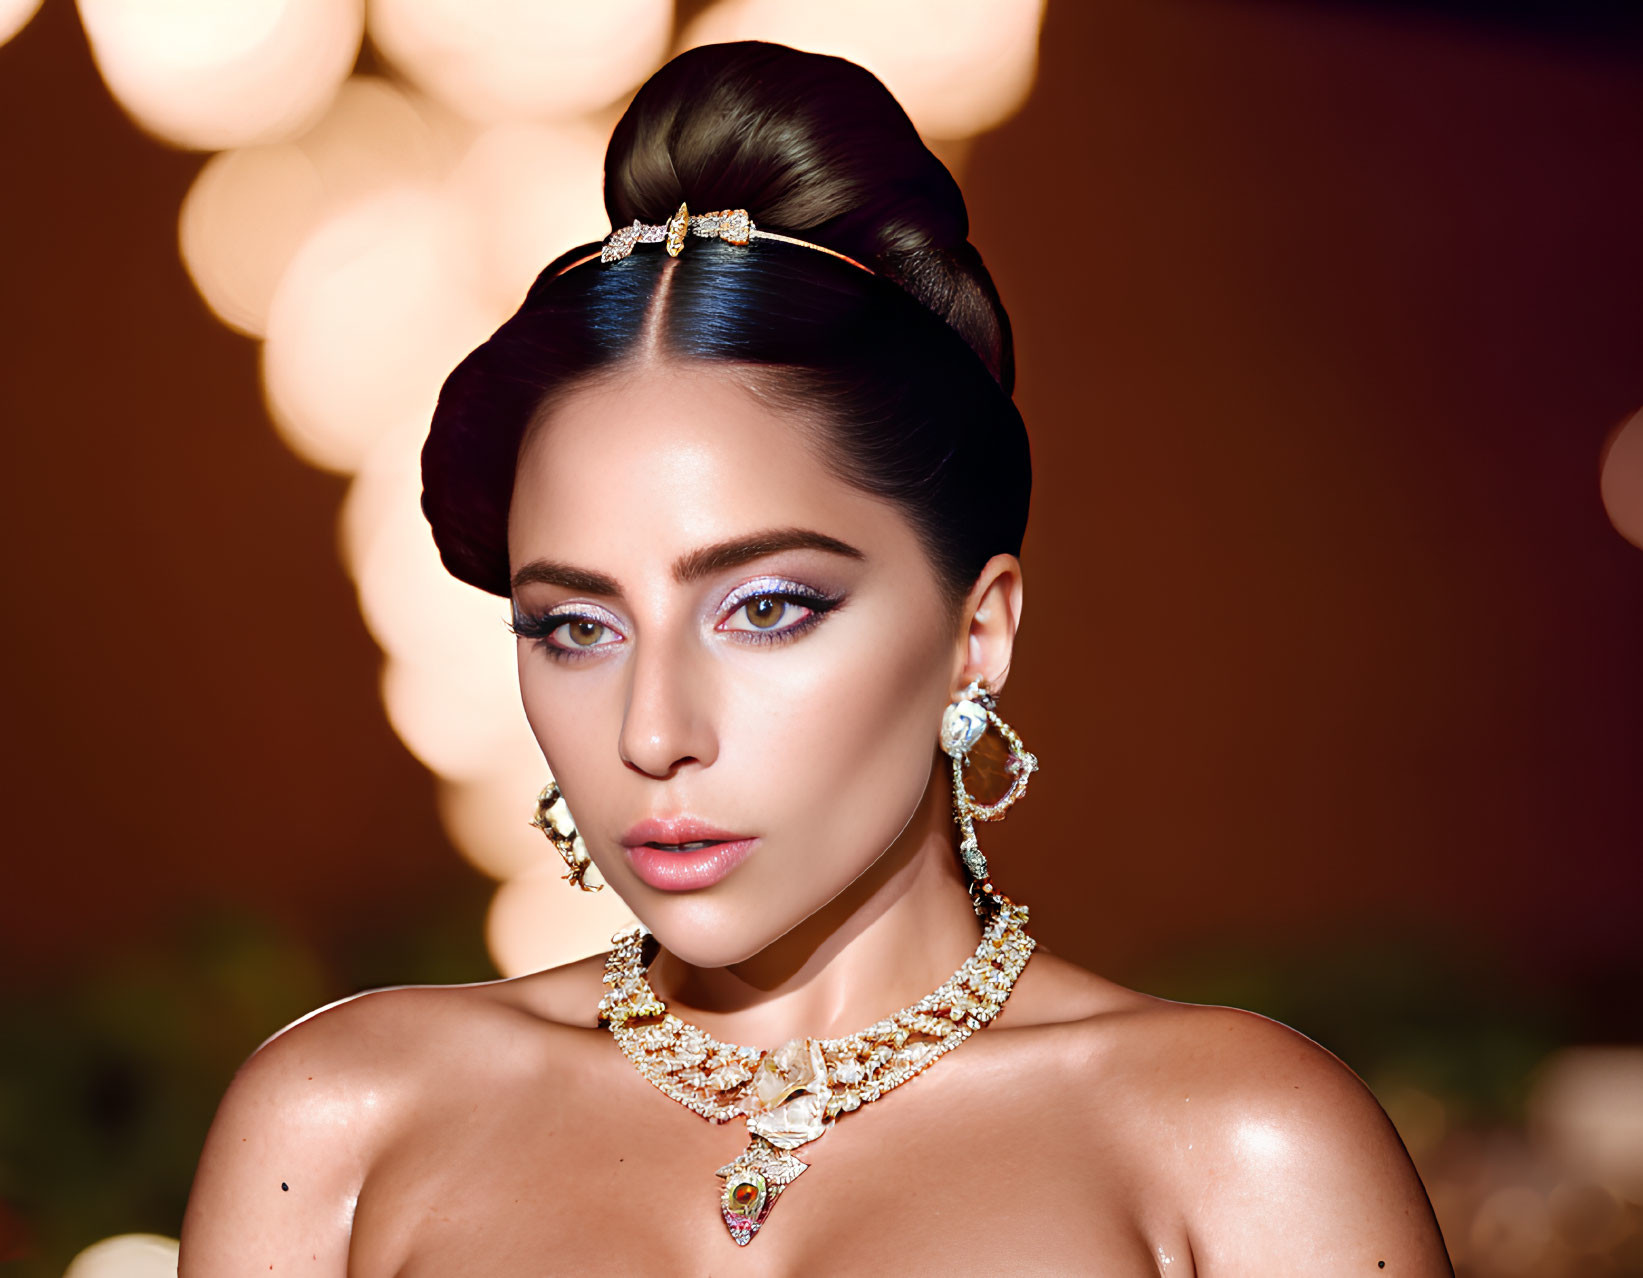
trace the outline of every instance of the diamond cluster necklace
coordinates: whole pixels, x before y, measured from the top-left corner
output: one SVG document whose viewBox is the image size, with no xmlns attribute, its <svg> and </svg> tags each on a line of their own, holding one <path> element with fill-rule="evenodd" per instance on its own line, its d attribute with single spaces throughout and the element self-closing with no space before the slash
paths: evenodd
<svg viewBox="0 0 1643 1278">
<path fill-rule="evenodd" d="M 985 925 L 979 945 L 954 974 L 924 998 L 854 1034 L 828 1039 L 795 1038 L 770 1051 L 722 1042 L 670 1013 L 647 982 L 644 952 L 648 931 L 641 923 L 615 934 L 603 979 L 609 990 L 599 1003 L 599 1018 L 643 1077 L 680 1104 L 716 1124 L 745 1116 L 750 1139 L 747 1149 L 715 1174 L 724 1180 L 719 1202 L 725 1225 L 735 1243 L 745 1247 L 764 1224 L 778 1196 L 809 1166 L 791 1152 L 819 1138 L 841 1114 L 851 1113 L 917 1075 L 991 1021 L 1002 1008 L 1036 944 L 1024 929 L 1029 910 L 994 892 L 989 882 L 976 905 Z"/>
</svg>

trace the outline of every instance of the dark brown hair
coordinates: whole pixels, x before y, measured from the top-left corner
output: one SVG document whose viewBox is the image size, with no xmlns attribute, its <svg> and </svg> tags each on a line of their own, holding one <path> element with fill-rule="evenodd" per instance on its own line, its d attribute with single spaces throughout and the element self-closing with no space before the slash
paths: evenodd
<svg viewBox="0 0 1643 1278">
<path fill-rule="evenodd" d="M 677 260 L 646 244 L 619 263 L 566 266 L 598 246 L 576 247 L 543 270 L 517 313 L 449 375 L 423 453 L 423 505 L 444 563 L 457 577 L 498 595 L 508 595 L 507 518 L 520 442 L 557 395 L 592 376 L 617 376 L 644 331 L 665 358 L 732 363 L 747 369 L 755 383 L 821 426 L 827 461 L 848 483 L 897 504 L 914 525 L 948 593 L 961 596 L 993 553 L 1020 551 L 1032 481 L 1026 431 L 1012 400 L 1014 369 L 1009 322 L 978 252 L 967 242 L 968 218 L 959 188 L 882 83 L 853 62 L 750 41 L 694 48 L 671 61 L 642 87 L 614 131 L 605 159 L 605 202 L 613 225 L 663 222 L 682 201 L 696 212 L 745 207 L 757 226 L 822 244 L 869 266 L 871 274 L 812 249 L 756 239 L 745 248 L 693 237 Z M 658 297 L 657 283 L 668 268 L 674 275 Z"/>
</svg>

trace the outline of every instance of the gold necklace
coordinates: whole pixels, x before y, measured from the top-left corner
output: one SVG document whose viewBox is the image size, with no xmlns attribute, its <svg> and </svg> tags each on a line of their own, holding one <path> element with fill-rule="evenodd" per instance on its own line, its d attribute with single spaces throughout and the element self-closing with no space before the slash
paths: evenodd
<svg viewBox="0 0 1643 1278">
<path fill-rule="evenodd" d="M 1003 1006 L 1036 944 L 1024 929 L 1029 910 L 991 892 L 977 904 L 985 925 L 978 948 L 949 979 L 915 1003 L 854 1034 L 830 1039 L 795 1038 L 770 1051 L 725 1043 L 673 1015 L 648 984 L 643 951 L 649 932 L 641 923 L 615 934 L 603 979 L 609 990 L 599 1003 L 599 1016 L 640 1074 L 668 1096 L 709 1121 L 723 1123 L 745 1114 L 750 1138 L 747 1150 L 715 1173 L 725 1181 L 720 1194 L 721 1214 L 733 1240 L 744 1247 L 758 1233 L 780 1193 L 809 1166 L 790 1152 L 822 1136 L 836 1118 L 878 1098 L 917 1075 L 992 1020 Z"/>
</svg>

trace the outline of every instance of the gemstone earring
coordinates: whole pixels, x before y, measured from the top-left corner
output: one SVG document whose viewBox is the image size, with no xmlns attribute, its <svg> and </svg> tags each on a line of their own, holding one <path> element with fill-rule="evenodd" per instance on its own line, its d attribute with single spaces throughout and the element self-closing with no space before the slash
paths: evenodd
<svg viewBox="0 0 1643 1278">
<path fill-rule="evenodd" d="M 1018 735 L 995 712 L 996 699 L 980 680 L 973 681 L 944 709 L 939 742 L 952 761 L 953 817 L 961 832 L 960 855 L 972 879 L 989 891 L 987 863 L 976 838 L 974 821 L 998 821 L 1025 791 L 1031 774 L 1039 768 L 1035 756 L 1026 750 Z M 977 793 L 972 793 L 965 780 L 966 763 L 971 766 Z M 990 723 L 997 733 L 986 733 Z"/>
<path fill-rule="evenodd" d="M 578 848 L 578 834 L 573 824 L 569 825 L 568 832 L 561 830 L 550 814 L 550 809 L 561 801 L 562 796 L 556 781 L 550 781 L 537 795 L 535 814 L 529 823 L 541 830 L 559 853 L 569 868 L 569 873 L 564 876 L 570 883 L 584 891 L 602 890 L 602 883 L 588 884 L 585 876 L 593 863 L 584 850 Z"/>
</svg>

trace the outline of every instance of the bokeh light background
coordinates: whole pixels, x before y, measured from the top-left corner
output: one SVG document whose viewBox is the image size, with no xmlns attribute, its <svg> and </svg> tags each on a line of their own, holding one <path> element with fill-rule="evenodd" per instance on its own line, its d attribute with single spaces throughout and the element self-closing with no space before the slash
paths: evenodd
<svg viewBox="0 0 1643 1278">
<path fill-rule="evenodd" d="M 3 368 L 7 830 L 0 947 L 0 1263 L 79 1278 L 164 1273 L 204 1127 L 233 1069 L 262 1038 L 310 1007 L 372 985 L 510 975 L 595 951 L 628 916 L 613 893 L 578 894 L 527 817 L 545 774 L 520 710 L 500 603 L 445 576 L 417 507 L 417 450 L 443 374 L 512 310 L 546 260 L 607 230 L 598 191 L 603 142 L 631 91 L 673 51 L 712 39 L 767 38 L 856 58 L 883 77 L 966 188 L 977 242 L 1012 308 L 1039 481 L 1027 551 L 1030 609 L 1006 709 L 1047 769 L 988 850 L 1052 949 L 1146 990 L 1275 1014 L 1339 1052 L 1378 1091 L 1422 1169 L 1462 1274 L 1643 1274 L 1643 944 L 1638 940 L 1643 822 L 1643 236 L 1643 23 L 1600 6 L 1042 0 L 609 0 L 597 5 L 541 0 L 0 0 L 0 231 L 6 250 Z"/>
</svg>

